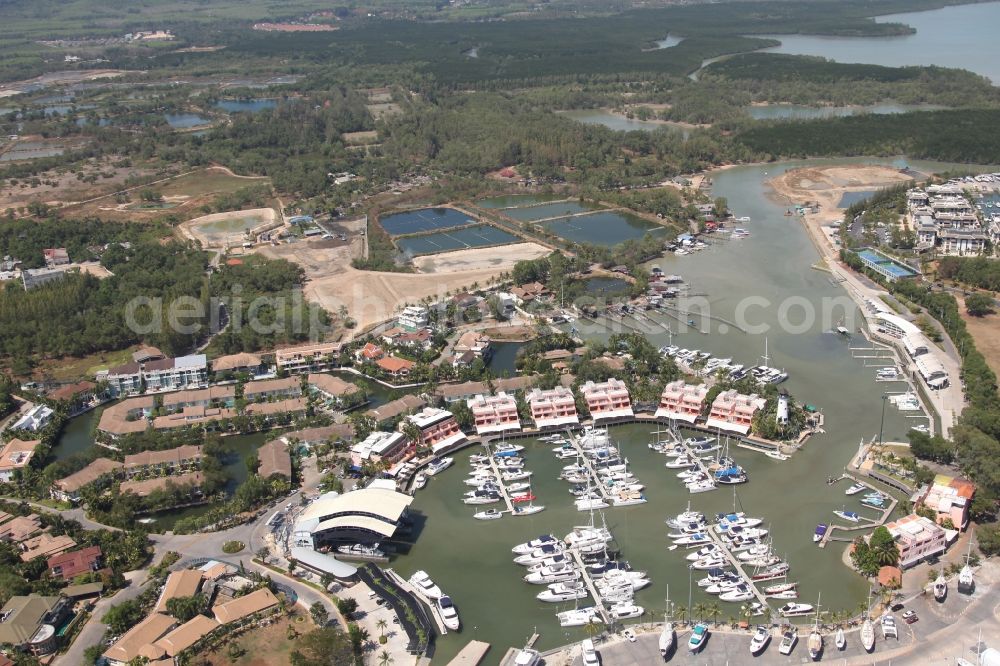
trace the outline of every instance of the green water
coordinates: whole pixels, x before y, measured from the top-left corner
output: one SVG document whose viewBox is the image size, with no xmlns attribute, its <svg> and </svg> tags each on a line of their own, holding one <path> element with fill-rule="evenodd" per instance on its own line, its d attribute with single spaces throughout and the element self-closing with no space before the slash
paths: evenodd
<svg viewBox="0 0 1000 666">
<path fill-rule="evenodd" d="M 938 105 L 911 105 L 886 103 L 867 106 L 812 106 L 793 104 L 775 104 L 748 107 L 747 111 L 752 118 L 765 120 L 780 119 L 806 119 L 840 117 L 868 113 L 879 115 L 896 114 L 918 111 L 930 111 L 946 108 Z"/>
<path fill-rule="evenodd" d="M 786 369 L 791 377 L 784 385 L 799 401 L 816 405 L 825 413 L 827 433 L 816 436 L 789 461 L 780 462 L 736 448 L 731 453 L 750 475 L 750 482 L 737 488 L 746 511 L 766 518 L 778 552 L 792 564 L 791 580 L 800 580 L 801 600 L 810 604 L 822 590 L 824 609 L 854 609 L 867 592 L 866 583 L 841 564 L 843 549 L 835 545 L 820 550 L 811 541 L 816 523 L 836 521 L 832 511 L 846 506 L 869 516 L 870 512 L 844 496 L 844 485 L 828 487 L 825 480 L 840 473 L 861 440 L 878 434 L 883 386 L 874 382 L 874 370 L 851 356 L 847 342 L 817 321 L 800 332 L 767 331 L 771 364 Z M 541 589 L 521 582 L 522 570 L 511 562 L 510 547 L 549 531 L 562 535 L 587 518 L 574 510 L 566 483 L 555 480 L 562 465 L 545 445 L 529 449 L 528 468 L 534 471 L 533 489 L 547 509 L 536 516 L 481 522 L 471 518 L 476 508 L 460 503 L 469 451 L 458 454 L 455 467 L 433 478 L 427 489 L 418 492 L 413 508 L 428 517 L 414 549 L 392 564 L 404 576 L 423 568 L 456 600 L 465 630 L 439 639 L 435 663 L 444 663 L 471 639 L 489 641 L 499 656 L 509 646 L 519 645 L 536 630 L 542 634 L 538 646 L 543 649 L 584 638 L 582 629 L 560 629 L 554 616 L 559 604 L 542 604 L 533 598 Z M 715 175 L 714 196 L 724 196 L 743 213 L 752 217 L 751 238 L 738 242 L 721 243 L 689 257 L 668 256 L 653 263 L 668 273 L 681 273 L 697 292 L 707 293 L 713 314 L 731 319 L 740 300 L 753 295 L 771 301 L 771 306 L 752 309 L 752 322 L 776 326 L 779 302 L 793 296 L 818 305 L 824 297 L 845 297 L 842 287 L 831 285 L 827 274 L 810 269 L 818 254 L 797 219 L 783 216 L 783 208 L 766 197 L 763 181 L 791 167 L 835 162 L 818 160 L 733 168 Z M 734 498 L 728 489 L 690 496 L 659 457 L 646 448 L 653 425 L 634 424 L 611 429 L 641 483 L 646 484 L 647 505 L 606 509 L 607 520 L 625 555 L 635 568 L 648 571 L 654 584 L 637 595 L 639 605 L 661 612 L 668 584 L 673 601 L 687 603 L 688 585 L 686 564 L 680 552 L 667 552 L 665 518 L 682 511 L 690 498 L 693 508 L 707 512 L 730 509 Z M 673 336 L 673 343 L 735 358 L 735 362 L 753 365 L 764 350 L 764 335 L 748 335 L 732 330 L 720 335 L 717 323 L 710 335 L 688 330 Z M 891 407 L 886 410 L 884 437 L 888 440 L 902 439 L 912 422 Z M 607 331 L 588 330 L 584 322 L 575 322 L 585 338 L 606 339 Z M 668 344 L 667 333 L 648 336 L 655 345 Z M 720 603 L 727 618 L 735 605 Z M 926 165 L 909 161 L 917 169 Z"/>
<path fill-rule="evenodd" d="M 677 132 L 684 140 L 690 136 L 691 128 L 681 124 L 668 121 L 642 120 L 635 118 L 631 118 L 602 109 L 579 109 L 577 110 L 557 111 L 558 114 L 584 124 L 594 124 L 601 125 L 615 131 L 648 131 L 665 130 Z"/>
<path fill-rule="evenodd" d="M 547 202 L 563 200 L 567 196 L 559 194 L 533 194 L 529 195 L 504 195 L 484 198 L 476 201 L 475 204 L 483 208 L 506 208 L 526 206 Z"/>
<path fill-rule="evenodd" d="M 518 351 L 524 346 L 524 343 L 498 342 L 492 344 L 493 351 L 487 366 L 494 376 L 515 376 L 517 373 L 515 365 Z"/>
<path fill-rule="evenodd" d="M 264 218 L 256 215 L 249 215 L 205 223 L 198 225 L 200 231 L 207 235 L 217 235 L 241 232 L 257 227 L 264 223 Z"/>
<path fill-rule="evenodd" d="M 559 219 L 541 223 L 546 230 L 572 242 L 581 243 L 588 243 L 601 246 L 610 247 L 628 240 L 640 239 L 647 233 L 662 235 L 666 232 L 664 227 L 634 215 L 609 211 Z"/>
</svg>

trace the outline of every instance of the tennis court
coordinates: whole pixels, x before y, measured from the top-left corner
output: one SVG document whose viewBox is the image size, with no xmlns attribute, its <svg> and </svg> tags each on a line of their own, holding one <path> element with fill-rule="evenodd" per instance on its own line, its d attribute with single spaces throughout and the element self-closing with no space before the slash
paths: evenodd
<svg viewBox="0 0 1000 666">
<path fill-rule="evenodd" d="M 431 231 L 438 229 L 456 228 L 478 224 L 478 220 L 472 218 L 468 215 L 451 208 L 426 208 L 387 215 L 380 217 L 379 221 L 381 225 L 390 236 L 396 236 Z"/>
<path fill-rule="evenodd" d="M 403 252 L 413 256 L 453 250 L 516 243 L 521 242 L 521 239 L 503 230 L 487 225 L 460 228 L 434 234 L 398 239 L 397 244 L 398 248 Z"/>
</svg>

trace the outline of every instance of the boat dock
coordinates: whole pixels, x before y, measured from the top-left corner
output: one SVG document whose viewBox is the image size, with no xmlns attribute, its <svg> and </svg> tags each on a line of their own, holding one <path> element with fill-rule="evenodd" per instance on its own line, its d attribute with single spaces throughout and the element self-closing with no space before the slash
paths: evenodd
<svg viewBox="0 0 1000 666">
<path fill-rule="evenodd" d="M 600 614 L 606 626 L 611 626 L 612 622 L 611 617 L 605 606 L 603 599 L 597 589 L 592 578 L 579 553 L 575 548 L 568 551 L 572 554 L 575 563 L 581 573 L 584 583 L 595 602 L 595 606 Z"/>
<path fill-rule="evenodd" d="M 831 524 L 818 544 L 820 548 L 825 548 L 828 541 L 846 542 L 853 541 L 853 537 L 834 537 L 834 531 L 851 532 L 877 527 L 884 524 L 897 506 L 899 499 L 877 488 L 865 480 L 846 473 L 830 481 L 831 485 L 843 480 L 848 480 L 852 483 L 858 483 L 873 491 L 877 491 L 889 497 L 890 501 L 887 507 L 881 509 L 865 506 L 867 508 L 878 510 L 882 514 L 876 519 L 861 517 L 864 522 L 853 526 Z"/>
<path fill-rule="evenodd" d="M 415 598 L 424 603 L 430 610 L 430 615 L 433 619 L 438 630 L 441 635 L 446 635 L 448 632 L 436 603 L 426 597 L 405 579 L 389 567 L 383 571 L 400 587 L 411 594 Z"/>
<path fill-rule="evenodd" d="M 713 481 L 713 485 L 717 488 L 714 475 L 707 464 L 701 458 L 697 453 L 692 450 L 684 440 L 678 437 L 679 442 L 688 457 L 693 460 L 698 467 L 701 473 L 705 474 L 707 478 Z"/>
<path fill-rule="evenodd" d="M 489 643 L 476 640 L 472 640 L 450 661 L 448 662 L 448 666 L 477 666 L 485 657 L 491 646 Z"/>
<path fill-rule="evenodd" d="M 766 597 L 757 587 L 751 576 L 746 573 L 743 567 L 743 563 L 734 555 L 713 528 L 709 526 L 706 531 L 712 541 L 719 549 L 741 577 L 745 580 L 751 590 L 758 601 L 766 606 L 768 603 Z"/>
<path fill-rule="evenodd" d="M 582 460 L 587 470 L 588 475 L 592 482 L 590 485 L 599 493 L 601 497 L 609 506 L 613 506 L 612 499 L 606 488 L 602 482 L 589 456 L 587 456 L 574 433 L 568 432 L 567 434 L 570 442 L 578 455 L 578 460 Z"/>
<path fill-rule="evenodd" d="M 508 512 L 513 513 L 514 511 L 513 503 L 508 492 L 506 483 L 502 477 L 497 460 L 488 445 L 484 445 L 488 456 L 490 465 L 501 493 L 501 495 L 506 505 Z"/>
</svg>

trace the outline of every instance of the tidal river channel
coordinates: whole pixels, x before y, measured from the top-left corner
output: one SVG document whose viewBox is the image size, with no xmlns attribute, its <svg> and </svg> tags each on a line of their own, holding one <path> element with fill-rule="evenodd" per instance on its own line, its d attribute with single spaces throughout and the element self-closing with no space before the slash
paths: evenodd
<svg viewBox="0 0 1000 666">
<path fill-rule="evenodd" d="M 845 497 L 843 484 L 827 486 L 827 477 L 838 476 L 861 441 L 878 435 L 883 391 L 891 387 L 874 382 L 874 370 L 852 356 L 849 346 L 865 344 L 859 335 L 849 342 L 818 321 L 793 334 L 777 328 L 779 304 L 793 297 L 820 307 L 824 298 L 835 298 L 855 310 L 841 287 L 830 282 L 829 274 L 811 268 L 819 255 L 797 218 L 784 216 L 784 207 L 767 198 L 765 181 L 786 169 L 832 161 L 812 161 L 738 167 L 715 174 L 714 196 L 725 196 L 738 216 L 750 216 L 748 239 L 718 242 L 709 249 L 679 258 L 671 255 L 653 262 L 667 273 L 681 274 L 697 293 L 706 293 L 714 315 L 733 320 L 736 306 L 747 297 L 765 298 L 773 305 L 751 309 L 750 322 L 770 325 L 767 337 L 771 364 L 789 371 L 790 379 L 782 385 L 800 402 L 815 405 L 825 413 L 827 433 L 815 436 L 790 460 L 782 463 L 734 446 L 730 453 L 749 471 L 750 483 L 738 486 L 739 501 L 747 514 L 764 517 L 773 537 L 776 551 L 791 563 L 790 580 L 800 581 L 800 602 L 813 604 L 821 591 L 824 610 L 856 609 L 867 593 L 866 582 L 842 564 L 843 547 L 835 542 L 820 550 L 811 539 L 816 523 L 838 521 L 831 511 L 843 508 L 870 513 Z M 526 447 L 526 467 L 534 472 L 533 491 L 547 510 L 533 516 L 482 522 L 471 518 L 476 508 L 460 503 L 472 448 L 457 454 L 455 466 L 432 479 L 411 507 L 426 517 L 414 548 L 391 565 L 405 577 L 422 568 L 453 598 L 462 617 L 463 632 L 439 637 L 435 662 L 446 663 L 470 638 L 491 642 L 497 656 L 510 646 L 520 646 L 535 630 L 542 635 L 536 647 L 545 649 L 586 637 L 583 629 L 561 629 L 553 614 L 567 605 L 539 603 L 534 597 L 543 587 L 522 583 L 523 568 L 512 563 L 511 547 L 546 532 L 564 536 L 573 526 L 586 523 L 588 515 L 574 510 L 568 484 L 556 479 L 564 462 L 554 458 L 549 444 L 520 440 Z M 605 516 L 626 560 L 650 574 L 653 585 L 637 593 L 636 602 L 647 609 L 646 621 L 661 619 L 668 590 L 672 602 L 688 604 L 688 572 L 682 550 L 669 552 L 664 519 L 683 511 L 687 503 L 707 514 L 731 509 L 735 498 L 729 488 L 690 496 L 660 456 L 646 448 L 655 425 L 634 424 L 611 427 L 611 438 L 621 446 L 649 501 L 644 505 L 605 509 Z M 764 352 L 765 335 L 748 335 L 732 329 L 721 335 L 716 323 L 706 335 L 689 327 L 673 336 L 674 344 L 731 357 L 738 363 L 755 364 Z M 885 440 L 904 440 L 909 425 L 926 421 L 909 419 L 890 405 L 885 412 Z M 720 603 L 723 620 L 738 615 L 738 604 Z M 667 333 L 648 336 L 657 346 L 669 343 Z M 694 588 L 693 603 L 711 601 Z M 607 335 L 583 330 L 583 337 L 600 338 Z M 917 169 L 937 166 L 908 162 Z"/>
</svg>

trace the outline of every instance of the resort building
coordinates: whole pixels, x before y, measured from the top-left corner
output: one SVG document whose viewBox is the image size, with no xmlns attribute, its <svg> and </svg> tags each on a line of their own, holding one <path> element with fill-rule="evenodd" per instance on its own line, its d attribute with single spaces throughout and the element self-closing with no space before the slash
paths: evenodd
<svg viewBox="0 0 1000 666">
<path fill-rule="evenodd" d="M 371 342 L 369 342 L 355 352 L 355 356 L 360 362 L 375 361 L 383 357 L 385 353 L 382 348 Z"/>
<path fill-rule="evenodd" d="M 395 377 L 406 377 L 415 366 L 415 362 L 393 356 L 377 359 L 376 365 L 390 376 Z"/>
<path fill-rule="evenodd" d="M 904 569 L 914 565 L 927 558 L 943 553 L 947 547 L 947 538 L 946 531 L 933 521 L 915 514 L 910 514 L 885 525 L 895 541 L 900 554 L 899 566 Z"/>
<path fill-rule="evenodd" d="M 349 442 L 354 439 L 354 430 L 352 424 L 345 423 L 286 432 L 281 438 L 290 444 L 293 440 L 308 447 L 313 447 L 322 444 L 340 441 Z"/>
<path fill-rule="evenodd" d="M 143 392 L 141 364 L 133 362 L 114 367 L 107 370 L 98 372 L 96 376 L 98 381 L 107 382 L 110 394 L 114 397 L 137 395 Z"/>
<path fill-rule="evenodd" d="M 521 427 L 518 412 L 517 402 L 514 397 L 500 391 L 496 396 L 485 396 L 480 394 L 466 402 L 472 413 L 477 434 L 481 435 L 513 431 L 520 431 Z"/>
<path fill-rule="evenodd" d="M 720 392 L 712 404 L 706 425 L 711 428 L 716 428 L 745 435 L 751 430 L 752 418 L 756 411 L 764 408 L 767 400 L 755 394 L 741 394 L 734 390 Z"/>
<path fill-rule="evenodd" d="M 290 414 L 289 415 L 304 413 L 308 409 L 308 404 L 305 398 L 300 397 L 296 398 L 290 398 L 273 402 L 264 402 L 248 404 L 244 412 L 248 415 L 259 415 L 268 420 L 273 416 Z"/>
<path fill-rule="evenodd" d="M 44 404 L 39 404 L 32 407 L 15 421 L 10 427 L 12 430 L 27 430 L 32 432 L 36 432 L 42 429 L 50 423 L 54 414 L 54 410 Z"/>
<path fill-rule="evenodd" d="M 958 183 L 950 183 L 943 186 L 930 186 L 925 189 L 916 188 L 908 192 L 906 221 L 918 234 L 917 251 L 936 249 L 941 255 L 974 256 L 984 253 L 989 236 L 979 216 Z"/>
<path fill-rule="evenodd" d="M 265 587 L 222 604 L 214 606 L 212 611 L 216 621 L 221 625 L 238 622 L 261 612 L 277 608 L 281 602 Z"/>
<path fill-rule="evenodd" d="M 274 475 L 279 475 L 291 480 L 292 476 L 292 470 L 291 457 L 287 446 L 284 441 L 279 439 L 267 442 L 257 450 L 259 465 L 257 472 L 261 478 L 266 479 Z"/>
<path fill-rule="evenodd" d="M 218 375 L 223 373 L 236 374 L 241 374 L 246 373 L 253 377 L 261 375 L 268 374 L 269 369 L 262 359 L 259 355 L 244 352 L 232 355 L 222 356 L 211 361 L 211 369 L 214 374 Z"/>
<path fill-rule="evenodd" d="M 178 390 L 193 387 L 202 387 L 206 385 L 208 380 L 207 360 L 204 354 L 198 354 L 175 358 L 166 358 L 147 362 L 143 366 L 142 375 L 146 390 L 152 392 Z"/>
<path fill-rule="evenodd" d="M 73 548 L 77 545 L 73 539 L 66 535 L 52 536 L 46 532 L 23 541 L 19 544 L 22 551 L 20 557 L 23 562 L 28 562 L 38 557 L 48 557 L 60 554 Z"/>
<path fill-rule="evenodd" d="M 666 385 L 661 395 L 659 405 L 655 413 L 655 417 L 682 421 L 693 424 L 701 414 L 705 404 L 709 388 L 702 384 L 694 385 L 688 384 L 683 380 L 677 380 Z"/>
<path fill-rule="evenodd" d="M 122 463 L 105 458 L 97 458 L 82 469 L 62 479 L 55 481 L 50 489 L 50 493 L 53 498 L 58 500 L 76 503 L 80 501 L 80 490 L 86 486 L 95 482 L 105 475 L 112 476 L 117 474 L 123 467 Z"/>
<path fill-rule="evenodd" d="M 95 572 L 101 569 L 102 559 L 102 549 L 98 546 L 92 546 L 78 550 L 64 553 L 48 558 L 47 565 L 51 577 L 66 580 L 71 580 L 78 575 Z"/>
<path fill-rule="evenodd" d="M 370 416 L 375 419 L 377 423 L 383 423 L 388 422 L 405 414 L 422 408 L 427 405 L 427 400 L 420 396 L 407 394 L 397 399 L 375 408 L 369 410 L 365 412 L 365 416 Z"/>
<path fill-rule="evenodd" d="M 0 449 L 0 482 L 6 483 L 11 481 L 17 471 L 23 469 L 31 459 L 37 446 L 41 444 L 41 440 L 34 440 L 24 441 L 14 437 Z"/>
<path fill-rule="evenodd" d="M 364 465 L 384 462 L 391 468 L 411 458 L 415 449 L 402 432 L 395 432 L 375 431 L 362 441 L 353 445 L 350 453 L 352 466 L 360 470 Z"/>
<path fill-rule="evenodd" d="M 355 385 L 333 375 L 312 373 L 307 376 L 307 383 L 311 391 L 322 399 L 329 407 L 339 407 L 347 403 L 353 402 L 352 398 L 359 395 L 361 390 Z"/>
<path fill-rule="evenodd" d="M 197 594 L 200 589 L 203 578 L 201 571 L 194 569 L 183 569 L 169 573 L 153 611 L 163 613 L 168 613 L 168 601 L 177 598 L 189 597 Z"/>
<path fill-rule="evenodd" d="M 303 511 L 293 529 L 293 545 L 301 547 L 314 548 L 341 543 L 375 543 L 392 539 L 402 526 L 407 509 L 413 500 L 411 496 L 391 490 L 375 487 L 354 490 L 343 494 L 325 493 Z"/>
<path fill-rule="evenodd" d="M 552 389 L 546 390 L 536 388 L 527 393 L 526 400 L 530 409 L 532 418 L 537 429 L 577 426 L 579 422 L 575 398 L 572 391 L 568 387 L 558 386 Z"/>
<path fill-rule="evenodd" d="M 296 377 L 279 378 L 247 382 L 243 389 L 243 395 L 246 401 L 250 403 L 278 399 L 293 398 L 301 395 L 301 380 Z"/>
<path fill-rule="evenodd" d="M 406 306 L 397 318 L 397 325 L 402 328 L 408 331 L 414 331 L 428 326 L 429 316 L 428 309 L 420 306 Z"/>
<path fill-rule="evenodd" d="M 9 644 L 30 654 L 39 657 L 53 653 L 57 649 L 59 638 L 56 631 L 70 618 L 72 604 L 70 600 L 61 596 L 43 596 L 32 594 L 28 596 L 12 596 L 0 611 L 0 644 Z"/>
<path fill-rule="evenodd" d="M 629 418 L 633 416 L 629 393 L 626 385 L 622 380 L 615 378 L 610 378 L 604 382 L 587 381 L 580 389 L 589 411 L 594 422 L 625 418 Z"/>
<path fill-rule="evenodd" d="M 127 479 L 140 475 L 163 476 L 200 467 L 203 456 L 202 447 L 198 445 L 185 445 L 173 449 L 165 450 L 149 450 L 134 454 L 124 456 L 124 468 Z"/>
<path fill-rule="evenodd" d="M 427 407 L 413 415 L 407 416 L 406 419 L 420 430 L 421 435 L 419 441 L 415 443 L 417 449 L 425 447 L 431 449 L 434 454 L 448 450 L 466 439 L 452 413 L 443 409 Z"/>
<path fill-rule="evenodd" d="M 35 514 L 28 514 L 30 515 L 16 517 L 0 525 L 0 541 L 5 541 L 13 543 L 20 543 L 40 533 L 42 528 L 39 516 Z"/>
<path fill-rule="evenodd" d="M 337 366 L 341 348 L 341 344 L 336 342 L 328 343 L 315 343 L 279 349 L 275 350 L 275 362 L 277 369 L 290 373 L 315 372 L 321 372 Z"/>
<path fill-rule="evenodd" d="M 214 386 L 202 389 L 187 390 L 170 393 L 162 396 L 162 408 L 168 412 L 177 412 L 189 407 L 217 407 L 222 406 L 232 408 L 235 403 L 235 386 L 231 385 L 224 386 Z"/>
<path fill-rule="evenodd" d="M 202 615 L 198 615 L 187 622 L 177 627 L 159 639 L 154 642 L 154 647 L 161 649 L 170 660 L 168 663 L 173 663 L 178 655 L 196 644 L 221 626 L 215 619 Z"/>
<path fill-rule="evenodd" d="M 460 336 L 454 347 L 454 355 L 458 356 L 466 353 L 470 353 L 476 358 L 488 360 L 491 353 L 491 339 L 487 335 L 474 331 L 469 331 Z"/>
<path fill-rule="evenodd" d="M 177 625 L 177 621 L 170 616 L 162 613 L 154 612 L 129 630 L 103 654 L 109 666 L 127 666 L 135 660 L 144 659 L 146 663 L 165 665 L 166 652 L 161 648 L 154 646 L 154 643 Z"/>
<path fill-rule="evenodd" d="M 954 529 L 963 530 L 968 526 L 969 518 L 969 511 L 976 489 L 975 484 L 968 480 L 938 473 L 926 490 L 925 494 L 915 503 L 936 513 L 936 523 L 941 524 L 948 520 Z"/>
<path fill-rule="evenodd" d="M 155 429 L 162 430 L 202 425 L 205 430 L 215 429 L 218 423 L 235 417 L 237 413 L 235 409 L 214 407 L 192 407 L 185 408 L 179 412 L 157 417 L 153 420 L 152 424 Z"/>
<path fill-rule="evenodd" d="M 147 496 L 155 491 L 167 489 L 171 484 L 177 486 L 190 486 L 197 491 L 205 480 L 201 472 L 190 472 L 182 474 L 177 474 L 166 477 L 160 477 L 137 481 L 127 481 L 120 484 L 120 493 L 132 492 L 141 498 Z"/>
<path fill-rule="evenodd" d="M 152 415 L 155 408 L 155 402 L 152 396 L 130 398 L 109 406 L 102 412 L 98 427 L 100 431 L 112 436 L 116 436 L 145 431 L 149 426 L 148 417 Z"/>
<path fill-rule="evenodd" d="M 97 385 L 88 381 L 81 381 L 76 383 L 63 386 L 49 393 L 49 398 L 66 404 L 71 415 L 78 414 L 90 406 L 95 397 L 94 393 Z"/>
</svg>

